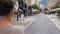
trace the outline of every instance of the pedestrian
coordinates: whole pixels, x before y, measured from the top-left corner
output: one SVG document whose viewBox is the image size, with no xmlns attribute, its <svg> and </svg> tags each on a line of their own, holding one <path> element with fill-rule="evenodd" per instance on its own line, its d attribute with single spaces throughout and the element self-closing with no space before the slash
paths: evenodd
<svg viewBox="0 0 60 34">
<path fill-rule="evenodd" d="M 19 26 L 13 25 L 10 23 L 11 19 L 11 18 L 14 14 L 15 10 L 14 3 L 14 1 L 6 0 L 0 0 L 0 34 L 24 34 L 23 28 L 22 30 Z"/>
</svg>

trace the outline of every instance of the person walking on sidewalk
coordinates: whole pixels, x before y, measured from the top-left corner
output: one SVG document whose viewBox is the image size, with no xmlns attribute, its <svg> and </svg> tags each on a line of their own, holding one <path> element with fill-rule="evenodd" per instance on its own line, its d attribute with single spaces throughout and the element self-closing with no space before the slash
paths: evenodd
<svg viewBox="0 0 60 34">
<path fill-rule="evenodd" d="M 22 30 L 19 26 L 13 25 L 10 23 L 11 19 L 11 18 L 14 14 L 15 9 L 14 4 L 14 2 L 9 0 L 0 0 L 0 34 L 24 34 L 23 28 Z"/>
</svg>

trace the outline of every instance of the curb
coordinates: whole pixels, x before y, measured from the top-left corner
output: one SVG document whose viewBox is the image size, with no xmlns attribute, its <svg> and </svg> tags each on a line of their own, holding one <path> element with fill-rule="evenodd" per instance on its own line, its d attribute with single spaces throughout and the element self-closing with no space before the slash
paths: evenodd
<svg viewBox="0 0 60 34">
<path fill-rule="evenodd" d="M 36 19 L 34 18 L 26 25 L 24 30 Z"/>
<path fill-rule="evenodd" d="M 23 30 L 27 29 L 28 26 L 33 22 L 35 18 L 33 18 L 33 19 L 28 22 L 28 23 L 24 25 L 20 25 Z"/>
<path fill-rule="evenodd" d="M 29 22 L 27 19 L 27 22 L 23 21 L 25 22 L 20 21 L 22 23 L 17 22 L 19 21 L 16 22 L 14 20 L 16 19 L 13 19 L 14 23 L 11 24 L 16 25 L 21 26 L 21 27 L 24 31 L 35 19 L 41 14 L 37 14 L 39 15 L 36 15 L 31 18 L 30 16 L 29 20 L 30 18 Z"/>
<path fill-rule="evenodd" d="M 30 19 L 28 22 L 22 23 L 24 22 L 20 23 L 20 24 L 24 26 L 28 25 L 34 18 Z"/>
<path fill-rule="evenodd" d="M 38 16 L 40 16 L 40 14 L 38 14 L 37 17 L 32 19 L 27 25 L 24 30 L 28 28 L 26 27 L 29 27 L 32 22 L 36 19 L 37 19 Z"/>
<path fill-rule="evenodd" d="M 29 18 L 29 21 L 27 18 L 27 21 L 22 20 L 24 21 L 12 21 L 12 24 L 15 25 L 24 25 L 24 26 L 28 24 L 33 18 Z"/>
</svg>

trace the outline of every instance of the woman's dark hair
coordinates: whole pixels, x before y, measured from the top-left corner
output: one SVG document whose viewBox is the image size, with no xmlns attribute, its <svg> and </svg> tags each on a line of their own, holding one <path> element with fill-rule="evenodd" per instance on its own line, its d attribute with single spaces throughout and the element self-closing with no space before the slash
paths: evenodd
<svg viewBox="0 0 60 34">
<path fill-rule="evenodd" d="M 14 3 L 11 1 L 4 0 L 0 0 L 0 16 L 3 16 L 8 15 L 13 8 L 14 7 Z"/>
</svg>

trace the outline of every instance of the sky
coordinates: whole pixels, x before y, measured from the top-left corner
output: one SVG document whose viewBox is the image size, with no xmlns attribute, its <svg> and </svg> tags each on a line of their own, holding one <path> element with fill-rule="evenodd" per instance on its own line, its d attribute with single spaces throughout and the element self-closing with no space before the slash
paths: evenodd
<svg viewBox="0 0 60 34">
<path fill-rule="evenodd" d="M 38 0 L 40 4 L 46 4 L 47 2 L 47 0 Z"/>
<path fill-rule="evenodd" d="M 42 0 L 37 0 L 40 1 Z"/>
<path fill-rule="evenodd" d="M 40 8 L 43 8 L 41 9 L 45 8 L 45 6 L 47 2 L 47 0 L 38 0 L 39 4 L 40 4 Z"/>
</svg>

